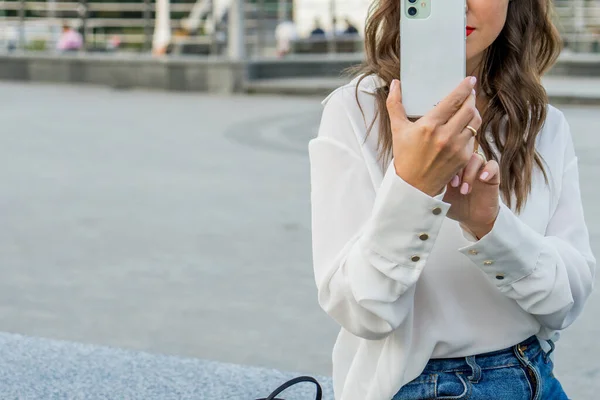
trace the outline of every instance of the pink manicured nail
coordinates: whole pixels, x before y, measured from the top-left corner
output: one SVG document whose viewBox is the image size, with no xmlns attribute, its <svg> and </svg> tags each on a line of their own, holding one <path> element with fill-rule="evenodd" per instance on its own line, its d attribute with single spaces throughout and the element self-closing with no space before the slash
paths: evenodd
<svg viewBox="0 0 600 400">
<path fill-rule="evenodd" d="M 396 88 L 397 83 L 396 79 L 393 79 L 390 86 L 390 92 L 394 91 Z"/>
<path fill-rule="evenodd" d="M 486 171 L 484 172 L 480 175 L 480 180 L 486 180 L 489 176 L 489 172 Z"/>
<path fill-rule="evenodd" d="M 451 186 L 455 188 L 457 188 L 458 187 L 460 183 L 460 179 L 458 175 L 456 175 L 452 178 L 451 182 Z"/>
<path fill-rule="evenodd" d="M 464 182 L 461 187 L 460 192 L 460 193 L 464 195 L 468 194 L 469 188 L 469 187 L 468 183 Z"/>
</svg>

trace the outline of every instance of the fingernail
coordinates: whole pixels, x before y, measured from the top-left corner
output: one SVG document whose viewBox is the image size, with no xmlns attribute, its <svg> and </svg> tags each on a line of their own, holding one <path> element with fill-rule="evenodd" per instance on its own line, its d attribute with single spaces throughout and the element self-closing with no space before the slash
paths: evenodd
<svg viewBox="0 0 600 400">
<path fill-rule="evenodd" d="M 393 79 L 390 86 L 390 92 L 393 92 L 396 88 L 397 83 L 396 79 Z"/>
<path fill-rule="evenodd" d="M 472 89 L 472 95 L 475 96 L 476 96 L 476 92 L 475 89 Z"/>
<path fill-rule="evenodd" d="M 472 85 L 474 86 L 476 84 L 477 80 L 478 79 L 474 76 L 473 75 L 470 79 L 471 86 Z"/>
<path fill-rule="evenodd" d="M 456 175 L 452 178 L 451 182 L 451 186 L 455 188 L 459 186 L 460 182 L 460 179 L 458 175 Z"/>
<path fill-rule="evenodd" d="M 489 176 L 489 172 L 486 171 L 484 172 L 480 175 L 480 180 L 486 180 Z"/>
<path fill-rule="evenodd" d="M 462 184 L 460 191 L 460 193 L 464 195 L 468 194 L 469 190 L 469 186 L 466 182 Z"/>
</svg>

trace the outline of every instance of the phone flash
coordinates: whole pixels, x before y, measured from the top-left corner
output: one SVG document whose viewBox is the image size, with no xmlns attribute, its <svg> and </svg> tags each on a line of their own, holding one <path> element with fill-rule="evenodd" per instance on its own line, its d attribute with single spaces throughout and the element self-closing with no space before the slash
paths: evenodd
<svg viewBox="0 0 600 400">
<path fill-rule="evenodd" d="M 422 2 L 421 5 L 422 8 L 425 8 L 426 7 L 426 3 L 424 2 Z"/>
</svg>

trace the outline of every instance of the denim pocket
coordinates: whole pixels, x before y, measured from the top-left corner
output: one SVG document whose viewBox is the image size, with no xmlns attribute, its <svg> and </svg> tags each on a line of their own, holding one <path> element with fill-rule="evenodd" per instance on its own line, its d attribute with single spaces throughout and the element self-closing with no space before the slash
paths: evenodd
<svg viewBox="0 0 600 400">
<path fill-rule="evenodd" d="M 435 399 L 463 399 L 467 398 L 471 395 L 472 387 L 472 383 L 465 376 L 464 372 L 448 372 L 444 373 L 440 373 L 437 377 Z"/>
</svg>

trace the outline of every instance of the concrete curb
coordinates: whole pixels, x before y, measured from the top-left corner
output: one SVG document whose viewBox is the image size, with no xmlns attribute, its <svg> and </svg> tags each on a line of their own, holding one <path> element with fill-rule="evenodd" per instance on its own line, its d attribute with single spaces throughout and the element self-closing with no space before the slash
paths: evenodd
<svg viewBox="0 0 600 400">
<path fill-rule="evenodd" d="M 340 78 L 283 78 L 281 79 L 264 79 L 245 82 L 243 88 L 246 93 L 309 96 L 325 96 L 332 91 L 348 82 L 348 79 Z M 557 76 L 548 76 L 542 79 L 551 103 L 570 104 L 583 104 L 600 105 L 600 78 L 592 78 Z"/>
</svg>

